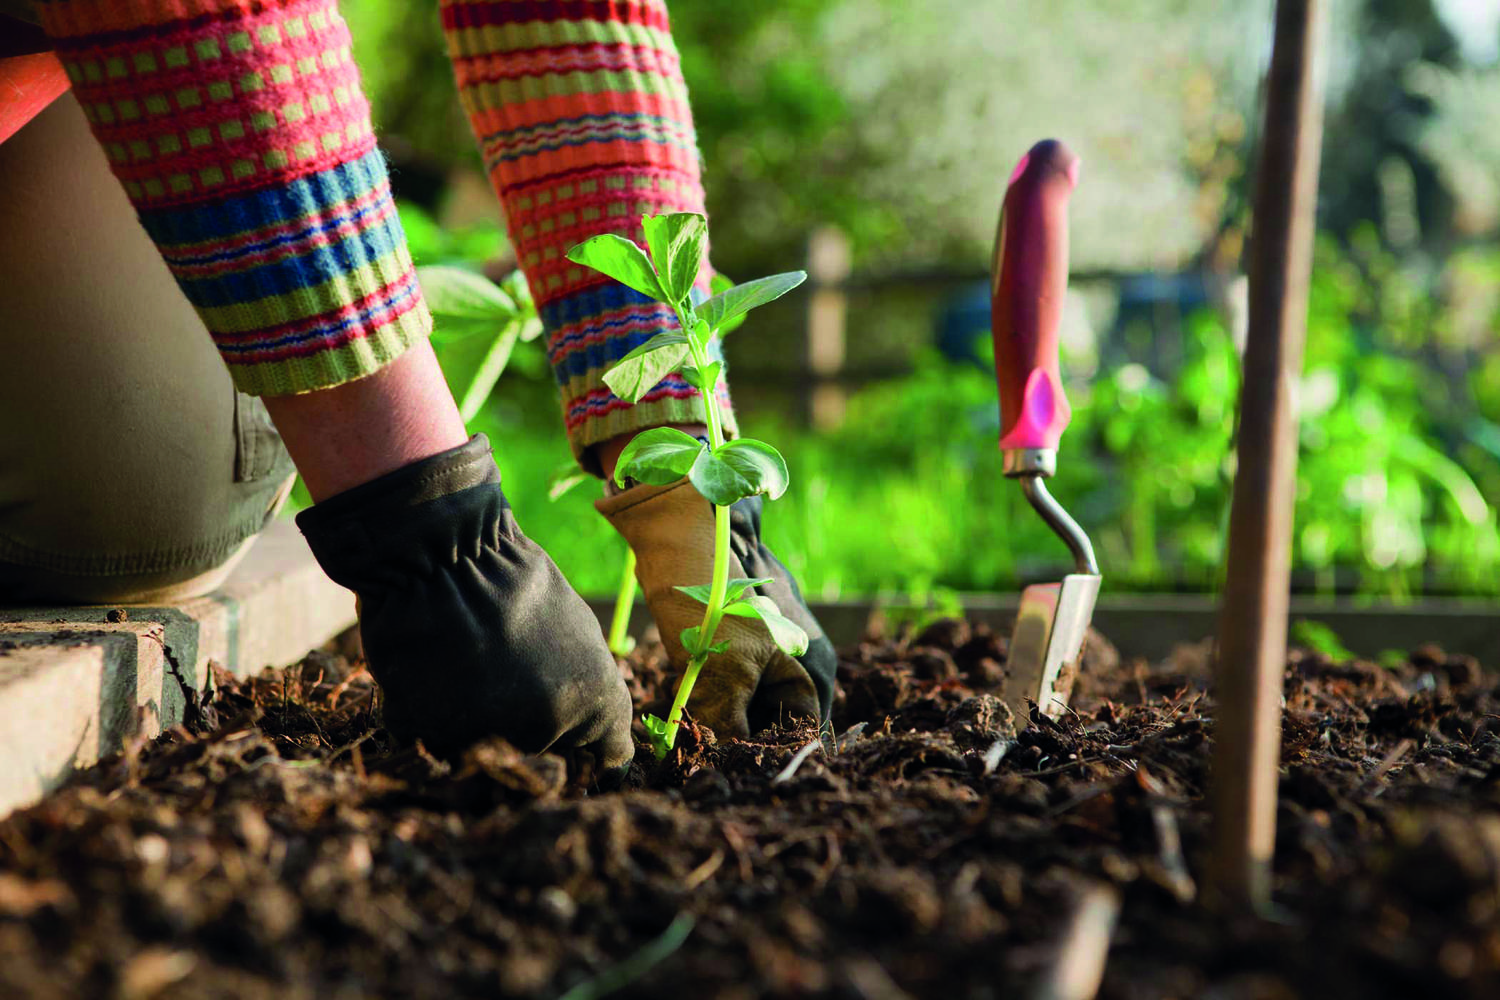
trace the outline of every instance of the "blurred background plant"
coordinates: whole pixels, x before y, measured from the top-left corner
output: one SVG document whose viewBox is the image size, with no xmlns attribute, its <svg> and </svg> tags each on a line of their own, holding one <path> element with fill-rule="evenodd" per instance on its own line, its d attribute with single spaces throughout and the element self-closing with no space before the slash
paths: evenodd
<svg viewBox="0 0 1500 1000">
<path fill-rule="evenodd" d="M 788 296 L 727 345 L 742 422 L 786 444 L 793 485 L 766 523 L 767 538 L 815 596 L 1007 590 L 1065 567 L 1067 554 L 999 473 L 994 382 L 986 366 L 982 280 L 1005 176 L 1029 143 L 1047 134 L 1065 137 L 1086 162 L 1073 213 L 1073 264 L 1095 279 L 1077 282 L 1065 332 L 1065 368 L 1076 413 L 1054 490 L 1093 535 L 1112 590 L 1212 590 L 1218 581 L 1230 483 L 1243 287 L 1237 273 L 1248 238 L 1257 98 L 1269 43 L 1270 1 L 1158 0 L 1148 6 L 1018 0 L 983 6 L 952 0 L 781 0 L 763 5 L 701 0 L 671 9 L 698 126 L 719 268 L 734 276 L 805 266 L 809 233 L 831 225 L 846 237 L 856 279 L 847 288 L 846 398 L 841 422 L 809 427 L 803 374 L 784 359 L 805 356 L 806 297 Z M 1394 597 L 1500 592 L 1500 248 L 1500 5 L 1488 0 L 1354 0 L 1336 7 L 1318 244 L 1305 368 L 1295 563 L 1299 590 Z M 343 0 L 418 264 L 459 264 L 501 282 L 514 267 L 453 89 L 434 10 Z M 570 459 L 541 342 L 514 344 L 504 376 L 469 425 L 490 435 L 520 521 L 584 593 L 613 593 L 625 546 L 590 508 L 591 487 L 548 501 L 552 473 Z M 461 397 L 501 333 L 461 335 L 439 316 L 438 354 Z"/>
</svg>

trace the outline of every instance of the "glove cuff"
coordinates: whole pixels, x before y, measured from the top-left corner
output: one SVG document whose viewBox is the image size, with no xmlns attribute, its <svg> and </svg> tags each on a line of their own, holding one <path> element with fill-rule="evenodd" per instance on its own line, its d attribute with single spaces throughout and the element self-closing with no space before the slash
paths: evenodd
<svg viewBox="0 0 1500 1000">
<path fill-rule="evenodd" d="M 705 583 L 712 579 L 714 535 L 713 506 L 684 478 L 666 486 L 641 485 L 595 501 L 595 507 L 620 534 L 637 554 L 637 575 L 648 601 L 672 593 L 673 585 Z M 737 567 L 731 565 L 731 575 L 737 575 Z"/>
<path fill-rule="evenodd" d="M 371 565 L 388 562 L 391 552 L 417 553 L 454 549 L 460 536 L 488 538 L 509 509 L 499 488 L 501 478 L 485 434 L 476 434 L 465 444 L 408 465 L 329 498 L 298 514 L 295 520 L 325 572 L 338 583 L 353 587 Z M 478 532 L 471 527 L 475 516 L 486 522 Z M 425 568 L 413 565 L 405 569 L 419 573 Z M 471 525 L 461 532 L 458 522 Z M 421 542 L 439 544 L 434 550 Z M 405 539 L 419 544 L 401 545 Z"/>
</svg>

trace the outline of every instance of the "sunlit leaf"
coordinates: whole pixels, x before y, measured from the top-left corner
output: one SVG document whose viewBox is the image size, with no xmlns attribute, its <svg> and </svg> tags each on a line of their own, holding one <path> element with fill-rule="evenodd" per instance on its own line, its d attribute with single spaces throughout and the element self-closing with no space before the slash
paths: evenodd
<svg viewBox="0 0 1500 1000">
<path fill-rule="evenodd" d="M 569 260 L 590 267 L 639 292 L 658 301 L 669 301 L 645 252 L 632 241 L 615 234 L 601 234 L 571 248 L 566 255 Z"/>
<path fill-rule="evenodd" d="M 663 759 L 671 748 L 667 742 L 668 723 L 654 715 L 646 714 L 642 718 L 643 727 L 647 733 L 649 743 L 657 759 Z"/>
<path fill-rule="evenodd" d="M 772 582 L 770 578 L 735 578 L 728 581 L 724 599 L 726 604 L 737 600 L 746 590 Z M 711 595 L 711 585 L 707 584 L 687 586 L 678 586 L 674 588 L 684 593 L 701 603 L 707 605 Z"/>
<path fill-rule="evenodd" d="M 715 272 L 710 279 L 710 296 L 717 296 L 735 287 L 735 282 L 727 276 L 721 273 Z M 745 313 L 740 314 L 724 321 L 719 325 L 718 332 L 722 336 L 732 332 L 742 325 L 746 318 Z"/>
<path fill-rule="evenodd" d="M 674 428 L 657 427 L 638 434 L 627 444 L 618 457 L 615 472 L 616 484 L 623 486 L 627 477 L 651 485 L 666 485 L 680 479 L 689 472 L 699 455 L 707 450 L 707 446 L 700 440 Z"/>
<path fill-rule="evenodd" d="M 734 466 L 705 448 L 697 457 L 688 473 L 690 480 L 696 489 L 708 500 L 718 506 L 728 506 L 744 498 L 756 495 L 760 490 L 758 484 L 749 480 Z"/>
<path fill-rule="evenodd" d="M 712 362 L 704 368 L 700 369 L 691 365 L 683 365 L 680 370 L 683 377 L 687 382 L 705 393 L 709 393 L 716 384 L 722 370 L 722 362 Z"/>
<path fill-rule="evenodd" d="M 639 347 L 631 351 L 604 375 L 604 382 L 617 397 L 632 403 L 637 402 L 674 370 L 679 369 L 690 352 L 687 339 L 682 333 L 674 331 L 658 334 Z"/>
<path fill-rule="evenodd" d="M 717 294 L 696 307 L 695 313 L 712 328 L 718 330 L 721 335 L 727 332 L 725 324 L 755 308 L 775 300 L 805 281 L 806 274 L 803 270 L 764 277 L 738 285 Z"/>
<path fill-rule="evenodd" d="M 517 304 L 509 293 L 484 276 L 458 267 L 438 265 L 417 268 L 416 275 L 430 312 L 439 319 L 490 321 L 493 328 L 514 318 L 519 311 Z"/>
<path fill-rule="evenodd" d="M 707 231 L 706 217 L 696 213 L 670 213 L 670 214 L 642 217 L 642 224 L 661 286 L 666 292 L 671 302 L 680 303 L 690 294 L 700 268 Z"/>
<path fill-rule="evenodd" d="M 774 601 L 767 597 L 755 595 L 725 607 L 725 614 L 758 619 L 765 623 L 775 644 L 784 652 L 792 656 L 801 656 L 806 652 L 809 644 L 809 637 L 802 628 L 781 614 Z"/>
<path fill-rule="evenodd" d="M 789 483 L 789 475 L 785 461 L 777 449 L 765 442 L 748 438 L 741 438 L 725 443 L 718 452 L 718 457 L 728 464 L 755 487 L 756 493 L 766 493 L 773 501 L 783 495 Z"/>
<path fill-rule="evenodd" d="M 555 501 L 590 478 L 578 465 L 575 461 L 570 460 L 553 471 L 549 478 L 548 497 L 550 501 Z"/>
</svg>

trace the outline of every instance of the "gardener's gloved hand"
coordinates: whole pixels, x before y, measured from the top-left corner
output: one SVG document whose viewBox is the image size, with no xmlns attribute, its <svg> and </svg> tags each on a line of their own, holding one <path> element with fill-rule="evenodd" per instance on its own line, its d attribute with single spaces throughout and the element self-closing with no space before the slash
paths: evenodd
<svg viewBox="0 0 1500 1000">
<path fill-rule="evenodd" d="M 782 614 L 806 630 L 810 640 L 806 653 L 795 658 L 779 650 L 760 620 L 726 616 L 715 634 L 715 643 L 730 639 L 729 651 L 709 657 L 687 704 L 694 717 L 724 737 L 742 737 L 771 724 L 798 716 L 826 721 L 830 710 L 837 659 L 832 646 L 809 611 L 788 571 L 760 542 L 761 497 L 742 500 L 731 508 L 730 578 L 772 578 L 754 592 L 774 600 Z M 686 479 L 666 486 L 637 486 L 596 502 L 596 507 L 627 540 L 637 556 L 637 576 L 673 664 L 680 672 L 689 660 L 679 637 L 684 628 L 701 624 L 704 606 L 673 587 L 711 582 L 714 539 L 714 508 Z"/>
<path fill-rule="evenodd" d="M 323 501 L 298 515 L 298 523 L 327 575 L 359 595 L 361 635 L 370 670 L 384 690 L 386 724 L 399 738 L 421 738 L 433 752 L 451 753 L 480 738 L 498 734 L 526 752 L 554 751 L 607 781 L 627 766 L 633 755 L 630 697 L 594 616 L 545 553 L 520 531 L 500 487 L 500 476 L 485 435 L 476 435 L 467 444 L 411 465 Z"/>
</svg>

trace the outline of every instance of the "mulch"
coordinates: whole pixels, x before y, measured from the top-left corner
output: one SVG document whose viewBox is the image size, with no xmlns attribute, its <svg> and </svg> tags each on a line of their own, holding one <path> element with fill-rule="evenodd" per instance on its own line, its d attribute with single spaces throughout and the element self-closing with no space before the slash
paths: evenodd
<svg viewBox="0 0 1500 1000">
<path fill-rule="evenodd" d="M 224 673 L 185 727 L 127 747 L 35 806 L 0 821 L 0 996 L 154 998 L 554 997 L 649 996 L 1010 997 L 1047 994 L 1075 959 L 1109 940 L 1103 998 L 1500 997 L 1500 676 L 1430 645 L 1389 667 L 1292 650 L 1287 667 L 1274 913 L 1252 919 L 1219 912 L 1201 889 L 1211 835 L 1206 800 L 1215 727 L 1207 645 L 1185 646 L 1160 665 L 1122 659 L 1093 635 L 1071 713 L 1017 720 L 993 694 L 1004 679 L 1005 639 L 949 619 L 842 651 L 833 739 L 796 725 L 727 743 L 692 725 L 664 762 L 642 750 L 624 790 L 594 795 L 572 785 L 562 759 L 525 756 L 495 739 L 450 762 L 392 742 L 380 727 L 377 691 L 359 661 L 320 651 L 293 667 L 240 682 Z M 647 644 L 622 662 L 639 708 L 664 696 L 665 665 L 660 644 Z"/>
</svg>

